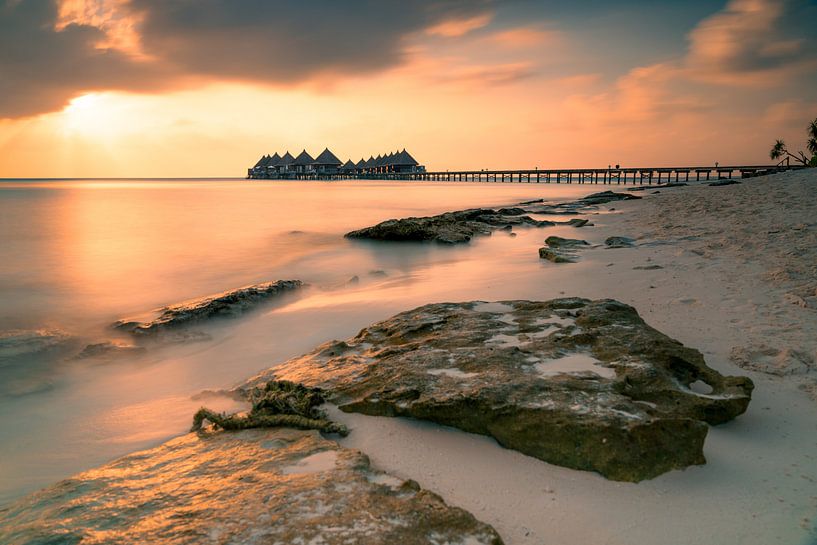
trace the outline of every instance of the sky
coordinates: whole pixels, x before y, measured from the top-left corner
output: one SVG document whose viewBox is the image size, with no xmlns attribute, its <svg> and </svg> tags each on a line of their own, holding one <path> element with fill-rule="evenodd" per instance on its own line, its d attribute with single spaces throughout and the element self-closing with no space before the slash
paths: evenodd
<svg viewBox="0 0 817 545">
<path fill-rule="evenodd" d="M 328 147 L 345 162 L 405 148 L 429 170 L 651 166 L 769 163 L 768 151 L 776 138 L 783 138 L 792 149 L 804 149 L 806 126 L 817 114 L 817 0 L 664 0 L 660 2 L 597 0 L 380 0 L 0 0 L 0 177 L 199 177 L 242 176 L 262 154 L 307 149 L 313 156 Z"/>
</svg>

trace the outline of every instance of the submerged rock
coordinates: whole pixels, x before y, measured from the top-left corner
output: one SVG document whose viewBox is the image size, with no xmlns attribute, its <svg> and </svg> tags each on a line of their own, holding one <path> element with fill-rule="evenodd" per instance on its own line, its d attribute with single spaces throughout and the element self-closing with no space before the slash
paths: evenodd
<svg viewBox="0 0 817 545">
<path fill-rule="evenodd" d="M 653 185 L 645 185 L 629 188 L 626 190 L 631 192 L 642 191 L 649 189 L 658 189 L 667 188 L 684 187 L 690 184 L 683 182 L 672 182 L 670 183 L 659 184 Z"/>
<path fill-rule="evenodd" d="M 78 354 L 73 359 L 104 359 L 115 358 L 121 356 L 133 356 L 140 355 L 146 352 L 145 347 L 130 345 L 112 341 L 107 341 L 99 343 L 89 344 Z"/>
<path fill-rule="evenodd" d="M 34 355 L 57 351 L 67 348 L 77 340 L 64 332 L 56 329 L 38 329 L 36 330 L 9 330 L 0 332 L 0 367 L 5 362 Z"/>
<path fill-rule="evenodd" d="M 553 226 L 553 222 L 536 220 L 523 214 L 524 210 L 517 208 L 499 210 L 489 209 L 474 209 L 451 212 L 429 217 L 415 217 L 388 220 L 373 226 L 347 233 L 345 237 L 355 239 L 366 239 L 390 241 L 431 241 L 448 244 L 467 243 L 475 236 L 488 235 L 497 230 L 512 228 L 516 226 Z"/>
<path fill-rule="evenodd" d="M 124 331 L 138 337 L 152 336 L 170 330 L 215 318 L 232 318 L 237 317 L 267 300 L 301 288 L 303 283 L 299 280 L 279 280 L 279 281 L 253 285 L 163 308 L 155 319 L 144 322 L 136 321 L 120 321 L 114 324 L 114 328 Z"/>
<path fill-rule="evenodd" d="M 594 205 L 603 204 L 616 201 L 627 200 L 641 199 L 642 197 L 628 193 L 618 193 L 611 191 L 605 191 L 603 192 L 594 193 L 580 199 L 581 203 Z"/>
<path fill-rule="evenodd" d="M 705 463 L 702 449 L 708 426 L 732 419 L 746 410 L 754 384 L 746 377 L 725 377 L 705 365 L 702 355 L 648 326 L 631 307 L 615 301 L 568 298 L 543 302 L 513 301 L 498 303 L 451 303 L 422 306 L 366 328 L 347 342 L 334 341 L 259 375 L 247 383 L 247 389 L 271 379 L 290 380 L 326 390 L 330 400 L 344 411 L 373 415 L 414 417 L 493 437 L 502 445 L 557 465 L 598 472 L 614 480 L 641 481 L 674 469 Z M 692 386 L 704 382 L 711 391 L 699 394 Z"/>
<path fill-rule="evenodd" d="M 208 434 L 188 434 L 153 449 L 130 455 L 31 495 L 0 510 L 0 542 L 10 545 L 37 543 L 162 543 L 185 544 L 212 543 L 320 543 L 325 545 L 398 543 L 409 545 L 436 543 L 467 543 L 477 545 L 501 545 L 502 540 L 491 526 L 480 522 L 464 510 L 447 505 L 439 496 L 422 489 L 413 481 L 403 481 L 372 468 L 367 457 L 321 437 L 318 432 L 280 429 Z"/>
<path fill-rule="evenodd" d="M 561 224 L 579 228 L 586 226 L 593 226 L 593 224 L 588 222 L 590 221 L 586 219 L 575 218 Z"/>
<path fill-rule="evenodd" d="M 575 209 L 578 207 L 563 207 L 556 205 L 542 205 L 544 206 L 528 207 L 526 212 L 542 215 L 578 215 L 582 211 Z"/>
</svg>

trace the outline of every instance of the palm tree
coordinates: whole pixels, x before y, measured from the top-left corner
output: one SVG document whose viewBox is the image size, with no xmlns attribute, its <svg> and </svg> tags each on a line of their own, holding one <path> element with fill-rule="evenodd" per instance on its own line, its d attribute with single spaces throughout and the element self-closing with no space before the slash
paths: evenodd
<svg viewBox="0 0 817 545">
<path fill-rule="evenodd" d="M 777 160 L 789 153 L 786 149 L 785 144 L 783 140 L 777 139 L 773 147 L 770 152 L 770 158 L 773 160 Z"/>
<path fill-rule="evenodd" d="M 777 160 L 782 158 L 789 159 L 793 159 L 805 166 L 810 166 L 811 162 L 804 152 L 798 150 L 797 154 L 791 153 L 783 140 L 777 139 L 769 153 L 771 160 Z M 807 144 L 807 148 L 813 155 L 817 156 L 817 118 L 811 122 L 807 128 L 807 133 L 809 137 Z M 816 161 L 812 157 L 812 161 Z"/>
<path fill-rule="evenodd" d="M 809 137 L 807 144 L 807 150 L 817 157 L 817 118 L 815 118 L 809 125 L 807 128 L 807 133 Z"/>
</svg>

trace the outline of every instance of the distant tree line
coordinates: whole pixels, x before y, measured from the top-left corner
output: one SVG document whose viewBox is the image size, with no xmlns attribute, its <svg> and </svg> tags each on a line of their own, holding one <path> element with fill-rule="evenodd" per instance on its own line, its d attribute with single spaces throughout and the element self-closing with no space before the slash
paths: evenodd
<svg viewBox="0 0 817 545">
<path fill-rule="evenodd" d="M 817 167 L 817 117 L 806 127 L 808 138 L 806 145 L 807 150 L 813 156 L 809 159 L 803 151 L 796 152 L 796 154 L 789 151 L 784 141 L 778 138 L 775 143 L 770 152 L 770 158 L 774 160 L 792 159 L 806 166 Z"/>
</svg>

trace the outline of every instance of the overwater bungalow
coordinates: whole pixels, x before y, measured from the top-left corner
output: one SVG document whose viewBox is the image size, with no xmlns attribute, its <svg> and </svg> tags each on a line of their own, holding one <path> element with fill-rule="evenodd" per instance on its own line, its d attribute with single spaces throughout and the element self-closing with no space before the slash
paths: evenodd
<svg viewBox="0 0 817 545">
<path fill-rule="evenodd" d="M 291 163 L 291 167 L 296 174 L 311 174 L 315 160 L 304 150 L 294 159 L 295 160 Z"/>
<path fill-rule="evenodd" d="M 315 159 L 313 166 L 314 170 L 317 175 L 328 174 L 336 174 L 343 163 L 327 148 Z"/>
<path fill-rule="evenodd" d="M 304 149 L 297 157 L 293 157 L 287 150 L 282 157 L 277 152 L 273 155 L 263 155 L 255 165 L 248 169 L 247 178 L 264 179 L 329 179 L 338 177 L 351 178 L 372 178 L 382 174 L 424 172 L 426 168 L 421 165 L 405 150 L 380 154 L 376 157 L 370 156 L 368 160 L 360 159 L 356 164 L 349 159 L 344 163 L 326 147 L 315 159 Z"/>
</svg>

